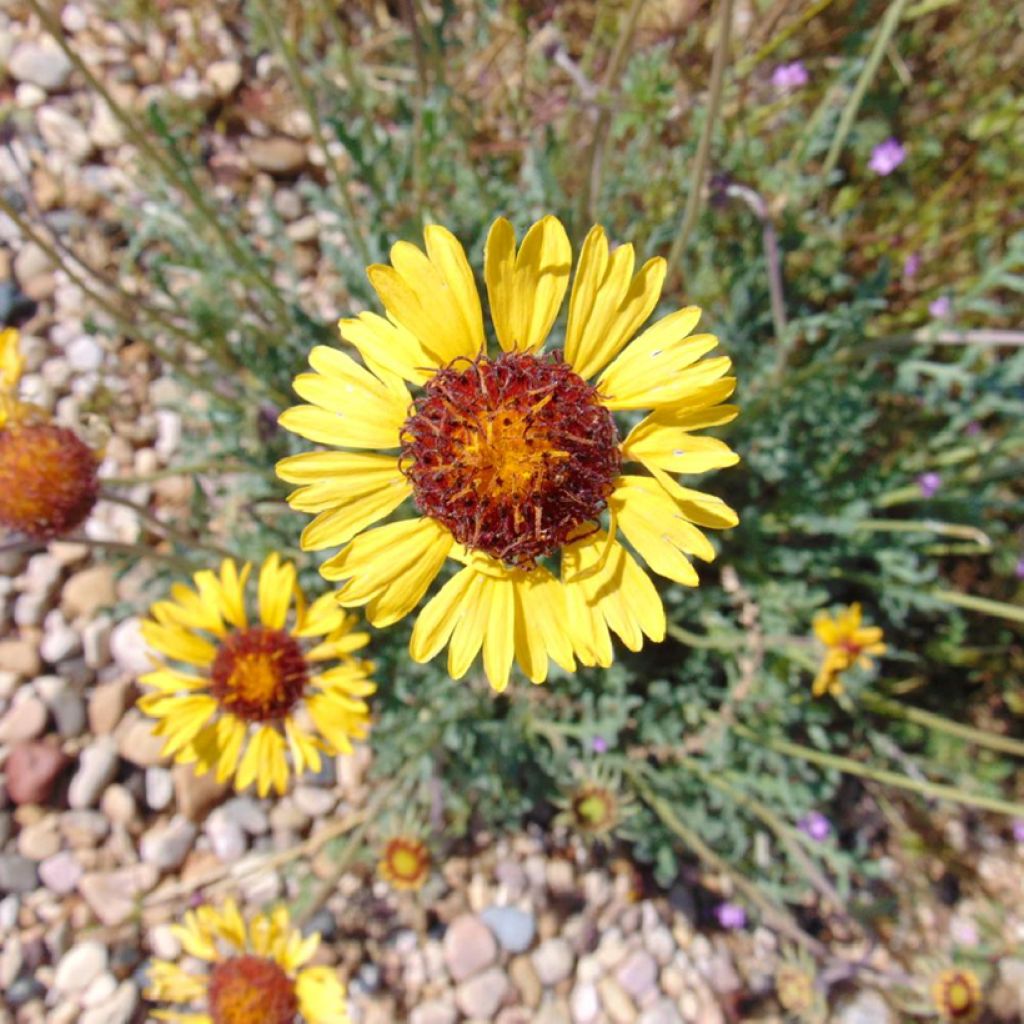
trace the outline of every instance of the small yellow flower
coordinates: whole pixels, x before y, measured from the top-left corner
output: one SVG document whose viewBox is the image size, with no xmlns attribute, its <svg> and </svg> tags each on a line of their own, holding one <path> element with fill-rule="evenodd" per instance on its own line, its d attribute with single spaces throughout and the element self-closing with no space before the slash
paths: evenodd
<svg viewBox="0 0 1024 1024">
<path fill-rule="evenodd" d="M 576 783 L 554 801 L 561 809 L 554 821 L 573 830 L 584 838 L 600 842 L 607 841 L 633 811 L 629 797 L 621 792 L 621 779 L 617 773 L 603 765 L 593 766 L 577 766 L 573 768 Z"/>
<path fill-rule="evenodd" d="M 440 225 L 425 228 L 426 252 L 405 241 L 393 245 L 390 264 L 367 268 L 388 317 L 369 312 L 340 322 L 340 332 L 363 360 L 326 345 L 312 349 L 311 372 L 297 376 L 293 387 L 306 403 L 284 411 L 280 425 L 312 442 L 340 449 L 294 455 L 278 464 L 278 474 L 299 488 L 288 497 L 293 508 L 317 515 L 301 535 L 306 551 L 342 547 L 321 566 L 324 577 L 342 584 L 337 598 L 347 607 L 364 607 L 372 624 L 385 627 L 413 612 L 449 561 L 457 570 L 423 607 L 412 633 L 410 654 L 423 663 L 448 648 L 448 671 L 461 679 L 481 651 L 484 670 L 494 690 L 506 688 L 513 663 L 535 684 L 547 679 L 550 660 L 572 672 L 578 662 L 606 667 L 613 661 L 612 632 L 631 650 L 665 637 L 665 612 L 654 583 L 621 539 L 657 574 L 689 587 L 699 583 L 691 558 L 711 561 L 716 552 L 701 529 L 735 527 L 737 515 L 717 497 L 682 487 L 674 477 L 734 465 L 739 457 L 721 441 L 695 433 L 733 420 L 737 407 L 721 404 L 735 388 L 728 357 L 702 359 L 718 344 L 714 335 L 693 333 L 702 313 L 694 306 L 672 312 L 636 335 L 658 303 L 666 271 L 664 259 L 650 259 L 636 272 L 632 245 L 612 249 L 602 228 L 593 227 L 582 246 L 569 301 L 563 348 L 543 352 L 569 287 L 573 254 L 565 228 L 551 215 L 534 223 L 518 246 L 513 226 L 502 217 L 493 223 L 485 245 L 484 277 L 498 351 L 488 353 L 481 298 L 460 241 Z M 416 514 L 376 525 L 410 503 Z M 637 423 L 631 414 L 650 409 Z"/>
<path fill-rule="evenodd" d="M 931 987 L 932 998 L 936 1012 L 941 1020 L 961 1024 L 977 1020 L 983 1009 L 981 986 L 978 976 L 970 969 L 950 967 L 940 971 L 933 981 Z"/>
<path fill-rule="evenodd" d="M 4 399 L 15 392 L 24 368 L 24 358 L 21 353 L 19 332 L 13 328 L 0 329 L 0 426 L 2 426 L 6 416 L 5 403 Z"/>
<path fill-rule="evenodd" d="M 860 603 L 854 603 L 834 618 L 823 612 L 816 616 L 813 625 L 814 632 L 825 648 L 821 666 L 814 681 L 812 691 L 815 696 L 823 696 L 826 692 L 835 695 L 842 693 L 841 674 L 855 665 L 869 669 L 873 663 L 869 655 L 883 655 L 887 648 L 882 640 L 883 634 L 879 627 L 861 626 L 862 614 Z"/>
<path fill-rule="evenodd" d="M 398 835 L 391 838 L 385 843 L 382 854 L 377 866 L 378 874 L 397 890 L 417 890 L 423 887 L 429 875 L 431 867 L 431 859 L 429 851 L 425 843 L 414 835 Z"/>
<path fill-rule="evenodd" d="M 208 569 L 194 574 L 195 588 L 175 583 L 170 599 L 155 603 L 141 629 L 148 645 L 168 659 L 201 670 L 197 676 L 165 663 L 139 680 L 154 690 L 137 701 L 143 712 L 160 720 L 153 732 L 167 737 L 164 754 L 194 765 L 198 775 L 215 769 L 219 781 L 232 777 L 239 792 L 254 782 L 261 797 L 274 786 L 280 794 L 286 790 L 289 776 L 288 751 L 294 773 L 320 770 L 322 754 L 352 753 L 351 739 L 364 739 L 370 724 L 365 697 L 375 692 L 371 663 L 353 659 L 352 652 L 368 644 L 368 634 L 352 632 L 356 618 L 345 613 L 328 593 L 308 606 L 297 583 L 295 566 L 272 553 L 263 563 L 258 582 L 259 623 L 250 625 L 245 599 L 250 563 L 239 569 L 231 558 L 222 562 L 219 575 Z M 329 668 L 322 663 L 335 660 L 341 663 Z"/>
<path fill-rule="evenodd" d="M 306 1024 L 349 1024 L 345 988 L 333 969 L 321 966 L 305 967 L 321 942 L 318 933 L 304 939 L 298 929 L 292 929 L 286 909 L 280 907 L 269 914 L 254 916 L 247 925 L 234 901 L 228 900 L 220 910 L 205 906 L 186 913 L 183 924 L 171 927 L 187 955 L 201 962 L 203 973 L 197 973 L 165 960 L 152 960 L 149 970 L 149 985 L 144 994 L 149 1001 L 176 1004 L 184 1009 L 157 1009 L 151 1014 L 155 1019 L 188 1024 L 294 1024 L 297 1015 Z"/>
</svg>

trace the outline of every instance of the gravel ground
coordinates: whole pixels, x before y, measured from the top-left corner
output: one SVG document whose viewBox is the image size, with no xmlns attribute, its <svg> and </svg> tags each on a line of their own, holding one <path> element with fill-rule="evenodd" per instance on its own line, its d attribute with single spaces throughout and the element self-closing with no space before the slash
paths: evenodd
<svg viewBox="0 0 1024 1024">
<path fill-rule="evenodd" d="M 55 542 L 35 551 L 0 551 L 0 991 L 0 1023 L 116 1024 L 147 1019 L 141 993 L 148 956 L 174 959 L 181 951 L 167 926 L 189 901 L 234 893 L 254 908 L 293 894 L 295 860 L 306 854 L 314 879 L 331 878 L 332 862 L 318 830 L 357 812 L 365 799 L 367 756 L 333 762 L 280 800 L 239 796 L 166 761 L 135 704 L 137 674 L 149 667 L 136 619 L 122 610 L 137 605 L 146 566 L 116 574 L 95 542 L 149 544 L 154 534 L 132 507 L 101 501 L 87 523 L 83 542 Z M 420 897 L 398 897 L 364 867 L 346 876 L 309 924 L 326 936 L 318 961 L 337 964 L 347 980 L 357 1021 L 447 1024 L 461 1021 L 675 1024 L 784 1019 L 772 995 L 780 941 L 765 927 L 728 932 L 708 924 L 703 891 L 681 883 L 669 893 L 638 897 L 636 875 L 627 865 L 539 835 L 525 834 L 509 841 L 479 840 L 476 849 L 446 860 Z M 21 394 L 85 433 L 107 428 L 101 477 L 151 475 L 175 460 L 181 436 L 182 389 L 137 344 L 118 344 L 89 331 L 89 296 L 0 213 L 0 281 L 13 277 L 38 309 L 22 330 L 27 366 Z M 84 88 L 68 61 L 26 14 L 0 13 L 0 103 L 12 102 L 28 129 L 0 150 L 0 185 L 25 199 L 25 217 L 46 225 L 103 271 L 118 266 L 118 203 L 133 201 L 129 174 L 135 155 L 108 109 Z M 246 75 L 233 33 L 211 12 L 200 18 L 204 47 L 187 46 L 194 28 L 184 6 L 165 14 L 174 31 L 137 39 L 98 15 L 99 4 L 63 4 L 62 22 L 83 57 L 128 106 L 168 92 L 203 108 L 237 91 Z M 303 113 L 289 107 L 262 121 L 251 115 L 246 134 L 217 142 L 217 166 L 237 171 L 236 187 L 272 201 L 297 249 L 307 294 L 320 297 L 330 318 L 331 273 L 316 248 L 324 217 L 309 210 L 292 179 L 317 163 Z M 1006 925 L 1024 945 L 1024 856 L 992 842 L 978 864 L 989 898 L 1019 909 Z M 172 522 L 194 487 L 189 478 L 168 477 L 123 493 L 157 520 Z M 900 1018 L 877 990 L 850 986 L 833 1011 L 841 1024 L 885 1024 Z M 1024 959 L 997 964 L 994 1006 L 1000 1020 L 1019 1020 L 1024 1000 Z M 916 927 L 969 929 L 984 908 L 965 894 L 959 907 L 922 907 Z M 106 424 L 93 424 L 81 409 L 101 395 L 111 412 Z M 891 963 L 883 949 L 863 949 L 864 958 L 883 969 Z"/>
</svg>

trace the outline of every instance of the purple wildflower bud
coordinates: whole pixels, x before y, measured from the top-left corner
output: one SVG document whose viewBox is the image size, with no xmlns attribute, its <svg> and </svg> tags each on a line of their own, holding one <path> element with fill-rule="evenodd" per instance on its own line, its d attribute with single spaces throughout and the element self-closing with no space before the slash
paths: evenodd
<svg viewBox="0 0 1024 1024">
<path fill-rule="evenodd" d="M 742 929 L 746 924 L 746 913 L 742 906 L 728 902 L 722 902 L 716 909 L 715 913 L 720 926 L 725 929 L 733 930 Z"/>
<path fill-rule="evenodd" d="M 966 425 L 965 431 L 968 437 L 973 437 L 979 436 L 982 432 L 981 424 L 976 421 L 972 421 Z"/>
<path fill-rule="evenodd" d="M 817 842 L 821 842 L 828 838 L 832 830 L 831 822 L 825 815 L 818 811 L 811 811 L 798 822 L 798 827 L 808 836 Z"/>
<path fill-rule="evenodd" d="M 1024 557 L 1021 557 L 1018 561 L 1015 568 L 1015 574 L 1018 579 L 1024 580 Z M 1019 823 L 1024 825 L 1024 822 Z M 1024 839 L 1020 840 L 1024 842 Z"/>
<path fill-rule="evenodd" d="M 888 176 L 906 160 L 906 149 L 897 138 L 889 138 L 873 148 L 868 167 L 880 176 Z"/>
<path fill-rule="evenodd" d="M 595 736 L 593 739 L 591 744 L 593 752 L 600 754 L 605 753 L 608 749 L 608 741 L 602 736 Z"/>
<path fill-rule="evenodd" d="M 779 92 L 793 91 L 807 85 L 809 78 L 808 72 L 801 61 L 797 61 L 777 66 L 772 75 L 772 85 Z"/>
<path fill-rule="evenodd" d="M 930 471 L 920 475 L 917 479 L 917 483 L 921 493 L 924 498 L 931 498 L 938 492 L 942 484 L 942 477 L 936 472 Z"/>
<path fill-rule="evenodd" d="M 1017 819 L 1013 822 L 1012 829 L 1014 840 L 1018 843 L 1024 844 L 1024 819 Z"/>
<path fill-rule="evenodd" d="M 952 302 L 948 296 L 943 295 L 938 297 L 929 303 L 928 309 L 931 316 L 936 319 L 948 319 L 952 310 Z"/>
<path fill-rule="evenodd" d="M 920 254 L 916 251 L 909 254 L 904 261 L 902 271 L 902 277 L 904 281 L 908 281 L 914 278 L 920 270 L 922 262 Z"/>
</svg>

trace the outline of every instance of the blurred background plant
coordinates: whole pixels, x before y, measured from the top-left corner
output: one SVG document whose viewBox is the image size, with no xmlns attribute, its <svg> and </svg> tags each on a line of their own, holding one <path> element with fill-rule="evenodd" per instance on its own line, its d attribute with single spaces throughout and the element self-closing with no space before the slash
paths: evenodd
<svg viewBox="0 0 1024 1024">
<path fill-rule="evenodd" d="M 155 89 L 140 106 L 124 106 L 69 45 L 66 56 L 102 95 L 139 157 L 122 275 L 105 278 L 45 228 L 23 195 L 5 192 L 0 208 L 93 295 L 96 326 L 122 342 L 142 342 L 187 384 L 185 472 L 201 482 L 176 536 L 208 537 L 245 559 L 277 550 L 305 565 L 304 582 L 314 594 L 325 588 L 297 542 L 304 518 L 288 510 L 272 465 L 299 447 L 274 423 L 313 344 L 336 342 L 335 319 L 373 305 L 364 267 L 433 220 L 452 228 L 480 267 L 484 231 L 499 213 L 521 228 L 547 211 L 563 218 L 577 243 L 596 220 L 617 240 L 672 259 L 663 310 L 695 302 L 735 363 L 742 414 L 727 436 L 744 461 L 711 485 L 741 516 L 697 590 L 665 586 L 671 637 L 612 666 L 492 695 L 481 675 L 453 684 L 440 664 L 411 664 L 405 625 L 375 635 L 374 772 L 418 812 L 434 858 L 469 834 L 563 824 L 580 788 L 599 784 L 614 818 L 593 853 L 608 858 L 623 846 L 661 887 L 703 865 L 715 877 L 705 913 L 728 896 L 816 955 L 829 937 L 875 936 L 914 888 L 897 886 L 883 850 L 913 853 L 945 842 L 945 822 L 987 813 L 1024 817 L 1019 758 L 1024 755 L 1024 530 L 1024 336 L 1019 323 L 1024 277 L 1022 114 L 1019 96 L 1021 7 L 1005 0 L 965 8 L 942 0 L 858 4 L 609 0 L 592 3 L 255 0 L 235 5 L 257 86 L 246 74 L 200 104 Z M 810 693 L 822 654 L 810 627 L 815 614 L 859 602 L 889 647 L 876 669 L 851 668 L 838 698 Z M 133 33 L 174 33 L 181 48 L 204 47 L 201 11 L 169 20 L 164 4 L 123 0 L 108 7 Z M 380 839 L 366 823 L 337 846 L 338 857 L 374 860 Z M 253 121 L 264 126 L 245 157 L 263 171 L 241 201 L 243 162 L 233 141 Z M 288 224 L 275 184 L 288 179 L 314 213 Z M 66 47 L 63 30 L 43 0 L 23 4 Z M 178 555 L 195 557 L 187 541 L 170 539 Z"/>
</svg>

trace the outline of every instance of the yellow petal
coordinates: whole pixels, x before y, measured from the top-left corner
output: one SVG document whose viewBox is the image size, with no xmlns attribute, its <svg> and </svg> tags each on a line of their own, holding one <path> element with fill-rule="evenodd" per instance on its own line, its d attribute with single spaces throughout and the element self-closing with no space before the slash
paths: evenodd
<svg viewBox="0 0 1024 1024">
<path fill-rule="evenodd" d="M 258 591 L 260 618 L 263 625 L 272 629 L 283 629 L 287 617 L 289 608 L 296 584 L 296 567 L 290 562 L 282 562 L 276 553 L 272 553 L 265 559 L 260 573 Z"/>
<path fill-rule="evenodd" d="M 396 482 L 404 480 L 396 456 L 343 451 L 316 451 L 291 456 L 278 462 L 275 470 L 282 480 L 302 485 L 287 498 L 290 506 L 301 511 L 316 513 L 336 507 L 383 489 Z"/>
<path fill-rule="evenodd" d="M 554 216 L 546 216 L 530 227 L 517 254 L 513 228 L 506 219 L 500 218 L 492 225 L 485 248 L 485 276 L 492 317 L 499 342 L 504 351 L 533 352 L 542 346 L 558 314 L 568 284 L 571 262 L 571 247 L 564 228 Z"/>
<path fill-rule="evenodd" d="M 740 457 L 718 438 L 696 436 L 675 425 L 668 425 L 655 414 L 647 417 L 630 432 L 622 446 L 623 455 L 628 460 L 637 461 L 649 467 L 655 466 L 668 472 L 681 473 L 699 473 L 736 464 Z M 723 410 L 734 408 L 722 406 Z"/>
<path fill-rule="evenodd" d="M 514 651 L 515 603 L 515 585 L 511 579 L 500 579 L 488 578 L 484 586 L 489 593 L 489 614 L 486 622 L 483 643 L 483 661 L 485 673 L 492 688 L 499 693 L 507 687 Z"/>
<path fill-rule="evenodd" d="M 481 647 L 489 620 L 491 592 L 485 585 L 490 578 L 474 572 L 474 579 L 464 599 L 462 612 L 458 619 L 452 632 L 448 653 L 448 670 L 453 679 L 460 679 L 469 668 Z"/>
<path fill-rule="evenodd" d="M 396 471 L 395 476 L 376 491 L 357 497 L 346 498 L 345 503 L 321 513 L 303 529 L 300 539 L 302 550 L 311 551 L 340 546 L 351 540 L 354 536 L 393 512 L 413 491 L 408 481 Z"/>
<path fill-rule="evenodd" d="M 301 1017 L 310 1024 L 349 1024 L 350 1020 L 346 1004 L 346 991 L 334 969 L 324 966 L 307 968 L 298 973 L 295 989 Z"/>
<path fill-rule="evenodd" d="M 373 312 L 363 312 L 356 318 L 344 319 L 339 322 L 339 330 L 342 337 L 356 348 L 369 368 L 380 377 L 384 373 L 390 373 L 418 385 L 424 384 L 434 373 L 441 362 L 440 357 L 430 351 L 411 331 Z"/>
<path fill-rule="evenodd" d="M 698 525 L 714 529 L 727 529 L 737 526 L 739 519 L 735 511 L 719 498 L 709 494 L 683 487 L 669 475 L 655 466 L 649 466 L 654 478 L 673 500 L 687 519 Z"/>
<path fill-rule="evenodd" d="M 517 662 L 525 675 L 534 683 L 541 683 L 547 678 L 549 657 L 568 671 L 574 671 L 576 666 L 569 632 L 568 617 L 564 588 L 545 568 L 540 567 L 528 573 L 524 573 L 515 586 L 516 609 L 514 643 Z"/>
<path fill-rule="evenodd" d="M 471 587 L 479 588 L 479 574 L 468 568 L 461 570 L 443 585 L 440 590 L 425 606 L 418 617 L 411 636 L 409 651 L 414 661 L 423 663 L 434 657 L 446 645 L 466 606 L 466 599 Z"/>
<path fill-rule="evenodd" d="M 590 378 L 614 358 L 654 309 L 660 294 L 665 275 L 665 261 L 659 257 L 648 261 L 637 276 L 633 277 L 634 258 L 632 246 L 623 244 L 611 255 L 603 229 L 595 226 L 588 235 L 581 252 L 570 300 L 565 349 L 565 359 L 583 378 Z"/>
<path fill-rule="evenodd" d="M 426 350 L 433 354 L 442 365 L 461 357 L 474 358 L 484 347 L 482 311 L 473 275 L 461 245 L 447 229 L 431 224 L 425 231 L 427 254 L 409 243 L 398 242 L 391 249 L 392 266 L 374 265 L 368 268 L 368 277 L 391 318 L 416 336 Z"/>
<path fill-rule="evenodd" d="M 171 625 L 164 625 L 151 620 L 143 620 L 140 628 L 144 639 L 150 647 L 170 658 L 200 667 L 211 665 L 217 654 L 216 647 L 205 639 L 183 628 Z"/>
</svg>

